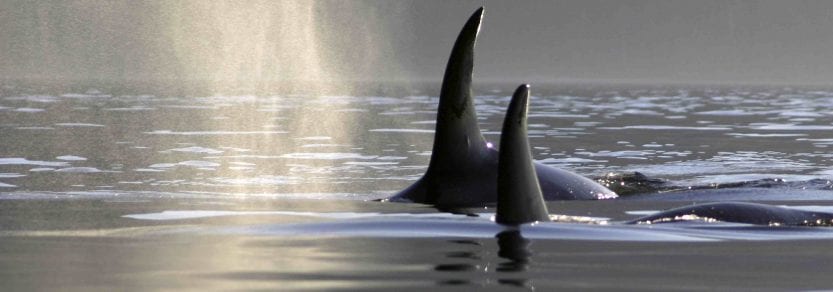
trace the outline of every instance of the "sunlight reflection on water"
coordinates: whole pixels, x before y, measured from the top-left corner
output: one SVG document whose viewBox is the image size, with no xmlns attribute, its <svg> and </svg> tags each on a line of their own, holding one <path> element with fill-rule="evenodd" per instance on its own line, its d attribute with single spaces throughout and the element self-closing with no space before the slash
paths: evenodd
<svg viewBox="0 0 833 292">
<path fill-rule="evenodd" d="M 0 98 L 0 131 L 6 139 L 0 140 L 0 172 L 23 174 L 17 177 L 0 177 L 6 191 L 78 191 L 78 184 L 93 192 L 97 186 L 118 185 L 128 191 L 158 191 L 163 192 L 202 191 L 236 194 L 243 185 L 254 193 L 314 193 L 327 192 L 363 194 L 399 191 L 424 172 L 430 155 L 437 98 L 423 95 L 381 96 L 238 95 L 195 97 L 178 97 L 166 94 L 110 94 L 107 90 L 91 89 L 84 93 L 45 94 L 27 89 L 7 90 Z M 688 88 L 545 86 L 534 88 L 530 109 L 530 137 L 535 159 L 550 165 L 566 168 L 590 176 L 633 171 L 683 184 L 700 185 L 755 178 L 830 178 L 833 156 L 824 151 L 831 141 L 825 130 L 833 130 L 833 92 L 787 88 Z M 475 101 L 485 137 L 496 142 L 509 91 L 498 91 L 478 95 Z M 59 179 L 59 173 L 73 174 L 71 180 Z M 140 182 L 121 186 L 119 181 Z M 270 178 L 293 178 L 286 182 Z"/>
</svg>

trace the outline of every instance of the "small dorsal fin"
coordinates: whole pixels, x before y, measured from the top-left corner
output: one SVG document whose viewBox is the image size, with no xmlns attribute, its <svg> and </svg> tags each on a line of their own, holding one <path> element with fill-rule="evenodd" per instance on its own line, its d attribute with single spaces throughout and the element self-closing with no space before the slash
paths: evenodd
<svg viewBox="0 0 833 292">
<path fill-rule="evenodd" d="M 446 69 L 441 90 L 433 148 L 428 171 L 446 171 L 467 163 L 471 151 L 482 151 L 486 143 L 480 131 L 473 103 L 471 90 L 474 48 L 483 13 L 482 6 L 470 17 L 460 32 L 452 50 Z"/>
<path fill-rule="evenodd" d="M 502 130 L 499 156 L 497 190 L 498 202 L 497 207 L 496 222 L 503 224 L 520 224 L 538 221 L 549 221 L 548 213 L 534 166 L 527 135 L 527 114 L 529 95 L 529 84 L 523 84 L 516 90 L 508 107 Z"/>
</svg>

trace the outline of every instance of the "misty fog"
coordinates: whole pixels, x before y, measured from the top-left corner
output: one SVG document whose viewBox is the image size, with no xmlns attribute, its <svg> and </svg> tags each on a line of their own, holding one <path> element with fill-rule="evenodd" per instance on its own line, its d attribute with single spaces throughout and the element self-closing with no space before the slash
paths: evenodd
<svg viewBox="0 0 833 292">
<path fill-rule="evenodd" d="M 0 6 L 0 77 L 7 79 L 87 79 L 124 80 L 187 79 L 251 82 L 298 80 L 338 82 L 342 81 L 439 80 L 452 42 L 465 19 L 479 6 L 487 7 L 477 51 L 475 73 L 476 80 L 511 81 L 602 81 L 827 84 L 833 72 L 827 61 L 833 58 L 833 1 L 671 1 L 661 0 L 591 1 L 277 1 L 28 1 L 2 0 Z"/>
</svg>

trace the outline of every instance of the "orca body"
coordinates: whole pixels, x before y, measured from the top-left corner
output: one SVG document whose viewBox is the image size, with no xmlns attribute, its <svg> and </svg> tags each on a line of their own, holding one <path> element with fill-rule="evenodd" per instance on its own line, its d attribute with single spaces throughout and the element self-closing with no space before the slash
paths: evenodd
<svg viewBox="0 0 833 292">
<path fill-rule="evenodd" d="M 499 224 L 513 225 L 550 220 L 542 191 L 531 154 L 527 136 L 527 114 L 529 94 L 529 85 L 522 85 L 516 91 L 507 110 L 501 136 L 501 151 L 499 155 L 497 187 L 498 202 L 495 220 Z M 807 211 L 756 203 L 734 202 L 716 202 L 676 208 L 625 222 L 625 224 L 651 224 L 692 220 L 716 221 L 775 226 L 833 226 L 833 213 Z"/>
<path fill-rule="evenodd" d="M 833 226 L 833 214 L 829 213 L 807 211 L 756 203 L 736 202 L 716 202 L 676 208 L 636 219 L 628 222 L 630 224 L 650 224 L 694 220 L 717 221 L 760 225 L 781 226 Z"/>
<path fill-rule="evenodd" d="M 489 144 L 481 134 L 472 100 L 471 88 L 473 64 L 473 52 L 483 13 L 482 7 L 471 16 L 462 29 L 455 43 L 448 61 L 441 90 L 434 141 L 429 166 L 422 178 L 409 187 L 390 198 L 391 201 L 407 201 L 430 204 L 443 208 L 474 207 L 497 202 L 498 158 L 498 151 Z M 594 181 L 574 173 L 541 164 L 535 162 L 534 166 L 543 196 L 548 200 L 589 200 L 615 198 L 616 194 Z"/>
</svg>

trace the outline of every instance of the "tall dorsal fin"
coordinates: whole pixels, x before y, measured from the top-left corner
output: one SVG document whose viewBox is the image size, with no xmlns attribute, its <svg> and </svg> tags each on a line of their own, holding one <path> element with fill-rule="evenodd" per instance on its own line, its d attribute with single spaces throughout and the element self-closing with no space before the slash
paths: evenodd
<svg viewBox="0 0 833 292">
<path fill-rule="evenodd" d="M 465 164 L 471 150 L 485 147 L 485 140 L 480 132 L 473 103 L 471 90 L 474 48 L 483 13 L 482 6 L 470 17 L 460 32 L 452 50 L 446 69 L 441 90 L 433 149 L 428 171 L 441 171 L 454 169 L 461 164 Z"/>
<path fill-rule="evenodd" d="M 520 224 L 538 221 L 549 221 L 548 211 L 545 204 L 533 162 L 527 135 L 527 114 L 529 94 L 529 84 L 523 84 L 516 90 L 509 105 L 504 121 L 501 137 L 498 168 L 497 194 L 498 198 L 496 221 L 502 224 Z"/>
</svg>

